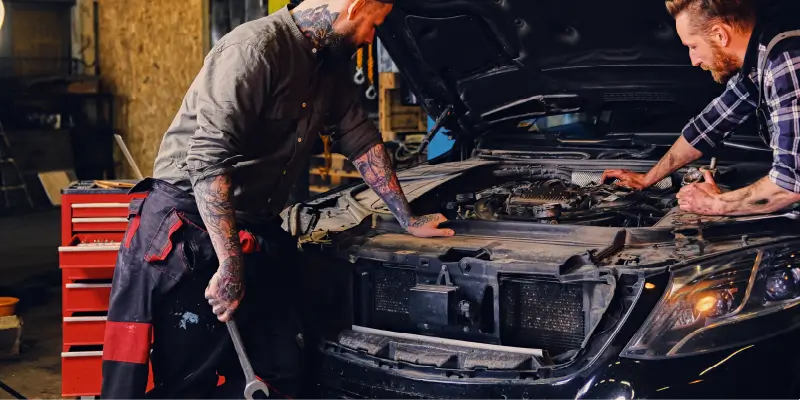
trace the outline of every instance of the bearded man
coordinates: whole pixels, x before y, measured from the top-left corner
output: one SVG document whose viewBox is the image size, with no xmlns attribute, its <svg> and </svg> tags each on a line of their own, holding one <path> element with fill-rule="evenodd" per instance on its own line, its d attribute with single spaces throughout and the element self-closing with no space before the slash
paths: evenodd
<svg viewBox="0 0 800 400">
<path fill-rule="evenodd" d="M 451 236 L 455 232 L 437 227 L 446 219 L 441 215 L 413 216 L 376 128 L 362 109 L 348 67 L 356 48 L 372 41 L 377 28 L 393 8 L 392 0 L 307 0 L 301 4 L 288 6 L 266 17 L 239 26 L 219 40 L 207 56 L 161 143 L 152 178 L 141 181 L 131 192 L 147 195 L 130 203 L 128 228 L 121 244 L 114 275 L 104 341 L 102 398 L 143 398 L 151 360 L 155 387 L 152 398 L 241 398 L 245 380 L 225 325 L 234 316 L 255 374 L 271 384 L 274 392 L 294 397 L 301 388 L 302 328 L 297 310 L 298 296 L 312 296 L 297 289 L 296 241 L 280 228 L 280 213 L 299 174 L 307 173 L 306 164 L 318 135 L 330 133 L 370 187 L 378 193 L 403 228 L 416 237 Z M 225 384 L 217 388 L 218 374 L 225 377 Z"/>
<path fill-rule="evenodd" d="M 717 147 L 742 123 L 755 114 L 759 119 L 759 128 L 769 132 L 769 145 L 773 150 L 773 166 L 769 174 L 753 184 L 737 190 L 723 193 L 717 186 L 710 172 L 704 172 L 704 182 L 687 185 L 677 195 L 681 211 L 706 215 L 741 215 L 771 213 L 800 201 L 800 24 L 795 0 L 786 0 L 766 12 L 761 6 L 768 1 L 744 0 L 666 0 L 666 8 L 675 20 L 677 33 L 688 48 L 692 64 L 709 71 L 718 83 L 727 83 L 725 91 L 686 125 L 681 136 L 660 161 L 646 175 L 626 170 L 606 170 L 602 180 L 617 178 L 616 184 L 638 190 L 646 188 Z"/>
</svg>

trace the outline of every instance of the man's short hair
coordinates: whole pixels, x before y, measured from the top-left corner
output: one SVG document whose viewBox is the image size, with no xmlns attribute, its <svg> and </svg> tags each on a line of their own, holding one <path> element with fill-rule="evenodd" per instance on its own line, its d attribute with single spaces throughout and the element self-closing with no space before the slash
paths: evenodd
<svg viewBox="0 0 800 400">
<path fill-rule="evenodd" d="M 753 28 L 756 18 L 756 4 L 755 0 L 666 0 L 666 7 L 670 15 L 675 18 L 680 14 L 684 12 L 688 13 L 692 21 L 692 25 L 701 30 L 706 31 L 715 23 L 725 23 L 740 31 L 744 31 Z"/>
</svg>

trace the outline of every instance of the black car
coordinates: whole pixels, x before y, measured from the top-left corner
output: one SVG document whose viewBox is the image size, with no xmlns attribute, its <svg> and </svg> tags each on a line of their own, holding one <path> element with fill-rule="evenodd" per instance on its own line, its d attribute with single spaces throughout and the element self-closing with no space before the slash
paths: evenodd
<svg viewBox="0 0 800 400">
<path fill-rule="evenodd" d="M 708 73 L 692 66 L 661 0 L 407 0 L 398 5 L 378 33 L 420 103 L 457 140 L 448 154 L 398 173 L 415 213 L 444 213 L 457 236 L 422 240 L 405 233 L 376 194 L 363 184 L 338 189 L 284 210 L 284 228 L 298 236 L 303 255 L 308 258 L 309 303 L 307 316 L 321 342 L 315 362 L 323 397 L 336 398 L 798 398 L 800 299 L 800 226 L 792 209 L 762 216 L 708 217 L 680 212 L 674 197 L 683 184 L 697 180 L 697 167 L 712 168 L 723 191 L 743 187 L 768 174 L 773 157 L 753 125 L 742 126 L 720 149 L 641 192 L 628 191 L 600 179 L 605 168 L 624 168 L 644 172 L 657 162 L 677 139 L 685 123 L 723 90 Z"/>
</svg>

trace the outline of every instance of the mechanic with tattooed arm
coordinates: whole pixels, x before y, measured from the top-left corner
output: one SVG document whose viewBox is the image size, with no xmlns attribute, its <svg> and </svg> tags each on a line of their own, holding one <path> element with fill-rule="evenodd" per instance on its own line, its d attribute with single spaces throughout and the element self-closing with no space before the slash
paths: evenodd
<svg viewBox="0 0 800 400">
<path fill-rule="evenodd" d="M 666 0 L 666 7 L 676 22 L 676 29 L 684 45 L 688 46 L 692 64 L 710 71 L 717 82 L 727 83 L 725 91 L 687 124 L 682 135 L 662 159 L 646 175 L 626 170 L 607 170 L 601 180 L 617 178 L 617 184 L 638 190 L 647 188 L 716 147 L 739 125 L 755 114 L 759 119 L 760 130 L 769 130 L 769 145 L 773 150 L 774 160 L 771 172 L 759 181 L 741 189 L 723 193 L 716 185 L 710 172 L 704 172 L 704 182 L 684 186 L 677 196 L 681 210 L 702 215 L 738 215 L 770 213 L 792 205 L 800 200 L 800 21 L 797 17 L 797 7 L 790 0 L 768 12 L 756 7 L 757 0 Z"/>
<path fill-rule="evenodd" d="M 371 188 L 378 193 L 403 228 L 417 237 L 453 236 L 453 230 L 438 228 L 446 219 L 441 214 L 413 216 L 376 128 L 362 109 L 348 67 L 357 48 L 374 40 L 375 29 L 391 11 L 394 0 L 307 0 L 299 5 L 290 5 L 266 17 L 240 25 L 218 41 L 208 55 L 163 138 L 152 175 L 130 190 L 147 196 L 130 202 L 128 227 L 121 244 L 115 270 L 105 334 L 102 398 L 142 398 L 145 394 L 150 360 L 156 389 L 147 395 L 162 398 L 241 398 L 244 388 L 244 377 L 224 323 L 235 316 L 255 373 L 270 384 L 275 392 L 294 397 L 300 390 L 302 331 L 295 298 L 304 294 L 297 290 L 296 241 L 280 228 L 280 214 L 299 173 L 307 173 L 305 167 L 318 134 L 331 134 Z M 225 377 L 225 383 L 217 388 L 218 374 Z"/>
</svg>

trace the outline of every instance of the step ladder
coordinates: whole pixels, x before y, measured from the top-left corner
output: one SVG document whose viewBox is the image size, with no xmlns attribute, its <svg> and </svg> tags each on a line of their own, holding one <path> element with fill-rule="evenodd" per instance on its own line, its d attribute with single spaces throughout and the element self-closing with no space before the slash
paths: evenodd
<svg viewBox="0 0 800 400">
<path fill-rule="evenodd" d="M 17 196 L 12 196 L 11 193 L 17 191 L 23 192 L 30 209 L 35 209 L 34 204 L 31 197 L 24 179 L 14 159 L 11 154 L 11 146 L 8 137 L 0 123 L 0 191 L 3 195 L 2 209 L 10 209 L 15 206 L 12 199 Z"/>
</svg>

